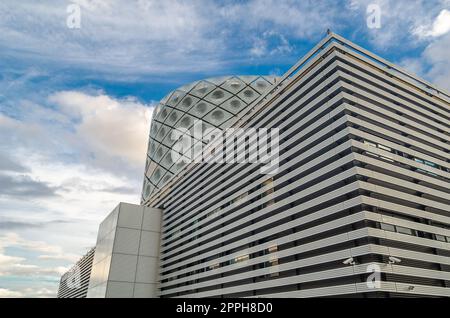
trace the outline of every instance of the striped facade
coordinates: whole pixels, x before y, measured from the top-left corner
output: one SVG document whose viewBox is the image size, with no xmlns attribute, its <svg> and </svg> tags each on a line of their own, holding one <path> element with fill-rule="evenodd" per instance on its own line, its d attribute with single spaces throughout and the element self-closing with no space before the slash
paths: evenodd
<svg viewBox="0 0 450 318">
<path fill-rule="evenodd" d="M 280 133 L 279 168 L 276 174 L 261 174 L 259 164 L 228 164 L 190 163 L 176 176 L 142 203 L 147 206 L 163 210 L 160 258 L 160 297 L 321 297 L 334 296 L 365 297 L 450 296 L 450 95 L 331 32 L 316 47 L 294 66 L 272 87 L 251 104 L 233 126 L 245 128 L 278 128 Z M 375 265 L 380 271 L 381 284 L 375 288 L 368 286 L 367 281 Z M 248 145 L 241 144 L 240 151 L 256 151 Z"/>
<path fill-rule="evenodd" d="M 87 296 L 88 288 L 91 275 L 93 261 L 95 252 L 95 248 L 92 249 L 78 261 L 74 267 L 63 275 L 61 278 L 58 291 L 57 298 L 86 298 Z"/>
</svg>

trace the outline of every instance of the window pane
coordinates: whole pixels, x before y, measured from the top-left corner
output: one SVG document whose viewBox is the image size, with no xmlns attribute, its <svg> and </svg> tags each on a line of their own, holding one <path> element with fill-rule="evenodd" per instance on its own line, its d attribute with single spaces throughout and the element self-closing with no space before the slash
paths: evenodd
<svg viewBox="0 0 450 318">
<path fill-rule="evenodd" d="M 381 229 L 388 231 L 395 232 L 395 227 L 393 225 L 382 223 L 380 223 L 381 227 Z"/>
<path fill-rule="evenodd" d="M 393 158 L 391 157 L 385 156 L 381 156 L 382 159 L 392 162 L 394 162 Z"/>
<path fill-rule="evenodd" d="M 273 245 L 268 248 L 268 252 L 271 253 L 278 251 L 278 247 L 277 245 Z"/>
<path fill-rule="evenodd" d="M 436 164 L 433 163 L 428 161 L 425 161 L 425 164 L 432 167 L 436 167 Z"/>
<path fill-rule="evenodd" d="M 397 232 L 403 234 L 413 235 L 413 230 L 399 226 L 395 227 L 397 228 Z"/>
<path fill-rule="evenodd" d="M 393 150 L 391 148 L 380 144 L 378 144 L 378 147 L 383 150 L 385 150 L 390 152 Z"/>
<path fill-rule="evenodd" d="M 436 234 L 435 235 L 436 240 L 444 242 L 446 242 L 445 236 L 440 235 Z"/>
<path fill-rule="evenodd" d="M 243 262 L 249 259 L 249 255 L 248 254 L 246 255 L 239 256 L 234 259 L 235 263 Z"/>
<path fill-rule="evenodd" d="M 376 144 L 372 143 L 368 141 L 363 141 L 365 142 L 363 143 L 376 148 L 377 147 Z"/>
</svg>

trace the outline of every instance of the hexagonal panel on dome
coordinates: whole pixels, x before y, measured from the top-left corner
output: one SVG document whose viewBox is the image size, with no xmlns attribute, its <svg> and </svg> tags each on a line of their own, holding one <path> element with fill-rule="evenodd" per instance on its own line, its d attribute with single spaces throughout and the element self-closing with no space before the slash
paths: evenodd
<svg viewBox="0 0 450 318">
<path fill-rule="evenodd" d="M 156 168 L 158 164 L 154 161 L 151 161 L 151 162 L 148 167 L 146 172 L 146 176 L 149 178 L 150 178 Z"/>
<path fill-rule="evenodd" d="M 173 129 L 171 129 L 162 142 L 162 144 L 169 148 L 173 147 L 173 146 L 177 140 L 182 134 L 183 133 L 178 131 L 176 132 L 175 133 Z M 177 136 L 178 138 L 176 138 Z"/>
<path fill-rule="evenodd" d="M 153 120 L 151 125 L 150 132 L 150 136 L 154 138 L 155 137 L 156 137 L 158 130 L 159 132 L 160 125 L 159 123 Z"/>
<path fill-rule="evenodd" d="M 188 145 L 185 144 L 182 149 L 182 156 L 186 157 L 190 159 L 193 159 L 192 154 L 193 156 L 193 151 L 192 149 L 195 144 L 200 142 L 200 141 L 193 139 L 194 140 L 190 140 Z"/>
<path fill-rule="evenodd" d="M 221 104 L 232 96 L 232 94 L 220 88 L 216 88 L 216 89 L 209 93 L 204 99 L 209 102 L 216 105 L 220 105 Z"/>
<path fill-rule="evenodd" d="M 184 168 L 189 160 L 189 158 L 185 156 L 180 156 L 178 161 L 171 167 L 170 171 L 174 174 L 175 174 Z"/>
<path fill-rule="evenodd" d="M 166 105 L 162 105 L 160 110 L 158 114 L 155 118 L 158 122 L 164 122 L 167 117 L 172 110 L 172 108 L 171 108 Z"/>
<path fill-rule="evenodd" d="M 158 132 L 155 138 L 157 141 L 162 142 L 162 141 L 167 134 L 171 129 L 171 128 L 165 125 L 161 125 L 161 127 Z"/>
<path fill-rule="evenodd" d="M 164 124 L 170 127 L 174 127 L 177 122 L 183 115 L 183 113 L 182 112 L 175 109 L 173 109 L 164 122 Z"/>
<path fill-rule="evenodd" d="M 239 92 L 244 88 L 246 87 L 246 85 L 242 80 L 237 77 L 233 77 L 228 79 L 221 85 L 221 87 L 230 92 L 234 94 L 235 94 Z"/>
<path fill-rule="evenodd" d="M 196 119 L 188 114 L 186 114 L 175 124 L 175 128 L 180 129 L 190 129 L 194 123 Z"/>
<path fill-rule="evenodd" d="M 143 192 L 143 196 L 144 198 L 148 198 L 153 191 L 154 190 L 154 186 L 149 182 L 145 182 L 144 185 Z"/>
<path fill-rule="evenodd" d="M 163 145 L 160 145 L 156 151 L 152 159 L 156 162 L 159 162 L 164 156 L 168 151 L 170 148 L 167 147 Z"/>
<path fill-rule="evenodd" d="M 160 186 L 160 188 L 166 184 L 167 184 L 167 183 L 173 176 L 173 174 L 169 172 L 167 172 L 161 179 L 158 185 L 159 188 Z"/>
<path fill-rule="evenodd" d="M 186 94 L 186 93 L 182 91 L 176 90 L 171 96 L 167 102 L 165 103 L 168 105 L 174 107 L 176 107 L 178 104 L 183 98 Z"/>
<path fill-rule="evenodd" d="M 160 145 L 159 143 L 152 139 L 149 141 L 148 156 L 152 159 L 156 151 Z"/>
<path fill-rule="evenodd" d="M 219 108 L 216 108 L 206 115 L 203 119 L 214 126 L 219 126 L 227 120 L 233 116 L 232 114 L 227 111 L 224 110 Z"/>
<path fill-rule="evenodd" d="M 150 179 L 150 181 L 154 184 L 158 184 L 163 175 L 167 172 L 166 171 L 162 166 L 158 166 L 155 170 Z"/>
<path fill-rule="evenodd" d="M 172 155 L 172 151 L 168 151 L 159 163 L 165 168 L 169 170 L 175 162 L 173 160 Z"/>
<path fill-rule="evenodd" d="M 202 98 L 205 96 L 214 89 L 216 88 L 216 85 L 206 81 L 199 81 L 195 86 L 190 92 L 190 94 L 200 98 Z"/>
<path fill-rule="evenodd" d="M 260 96 L 260 94 L 252 88 L 248 86 L 246 88 L 239 93 L 238 94 L 239 98 L 240 98 L 248 104 L 249 104 L 255 100 Z"/>
<path fill-rule="evenodd" d="M 181 110 L 185 112 L 188 112 L 191 107 L 195 105 L 199 100 L 200 99 L 192 95 L 187 94 L 184 97 L 178 105 L 177 109 Z"/>
<path fill-rule="evenodd" d="M 261 94 L 267 90 L 271 85 L 267 80 L 262 77 L 260 77 L 251 83 L 251 87 L 253 88 Z"/>
<path fill-rule="evenodd" d="M 234 96 L 228 100 L 221 105 L 219 106 L 222 108 L 232 113 L 232 114 L 236 114 L 238 113 L 247 107 L 247 104 L 237 96 Z"/>
<path fill-rule="evenodd" d="M 196 117 L 201 118 L 203 117 L 213 109 L 217 107 L 216 106 L 208 102 L 202 100 L 202 101 L 199 102 L 194 106 L 190 109 L 189 113 Z"/>
</svg>

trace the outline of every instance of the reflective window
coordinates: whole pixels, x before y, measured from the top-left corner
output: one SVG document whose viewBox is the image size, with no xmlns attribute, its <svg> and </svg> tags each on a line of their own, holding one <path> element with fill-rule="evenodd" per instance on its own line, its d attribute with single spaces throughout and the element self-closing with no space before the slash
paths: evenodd
<svg viewBox="0 0 450 318">
<path fill-rule="evenodd" d="M 249 259 L 249 255 L 247 254 L 248 255 L 243 255 L 239 256 L 234 259 L 234 263 L 238 263 L 246 261 Z"/>
<path fill-rule="evenodd" d="M 405 228 L 400 226 L 396 226 L 397 232 L 402 234 L 413 235 L 413 230 L 409 229 L 410 228 Z"/>
<path fill-rule="evenodd" d="M 389 224 L 383 223 L 380 224 L 381 228 L 382 229 L 388 231 L 395 232 L 395 226 Z"/>
</svg>

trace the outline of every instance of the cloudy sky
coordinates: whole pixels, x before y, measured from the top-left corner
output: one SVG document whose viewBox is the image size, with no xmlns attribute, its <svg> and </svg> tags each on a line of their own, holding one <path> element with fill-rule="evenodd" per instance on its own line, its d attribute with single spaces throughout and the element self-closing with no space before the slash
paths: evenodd
<svg viewBox="0 0 450 318">
<path fill-rule="evenodd" d="M 148 131 L 154 104 L 171 90 L 188 82 L 206 77 L 233 74 L 260 74 L 281 75 L 324 36 L 327 28 L 450 91 L 450 0 L 386 0 L 310 1 L 276 0 L 224 1 L 78 0 L 29 1 L 1 0 L 0 5 L 0 297 L 54 297 L 60 275 L 95 243 L 98 224 L 119 201 L 138 203 L 143 174 Z M 381 10 L 380 28 L 369 28 L 367 22 L 367 7 L 376 3 Z M 72 3 L 80 7 L 80 28 L 73 28 L 73 8 Z"/>
</svg>

